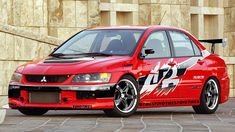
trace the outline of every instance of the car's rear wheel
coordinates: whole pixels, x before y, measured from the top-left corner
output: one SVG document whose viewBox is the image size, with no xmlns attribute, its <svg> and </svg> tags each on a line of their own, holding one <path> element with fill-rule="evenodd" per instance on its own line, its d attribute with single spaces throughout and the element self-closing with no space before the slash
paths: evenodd
<svg viewBox="0 0 235 132">
<path fill-rule="evenodd" d="M 103 110 L 108 116 L 120 116 L 124 117 L 132 115 L 137 109 L 139 101 L 139 97 L 140 97 L 138 88 L 138 84 L 136 80 L 133 77 L 129 76 L 125 76 L 115 85 L 114 100 L 114 109 Z"/>
<path fill-rule="evenodd" d="M 23 109 L 18 109 L 22 114 L 27 115 L 33 115 L 37 116 L 42 115 L 48 112 L 48 110 L 47 109 L 33 108 L 21 108 Z"/>
<path fill-rule="evenodd" d="M 198 106 L 193 106 L 193 108 L 196 113 L 203 114 L 209 114 L 213 113 L 217 110 L 219 103 L 220 90 L 217 79 L 211 78 L 205 83 L 200 99 L 200 105 Z"/>
</svg>

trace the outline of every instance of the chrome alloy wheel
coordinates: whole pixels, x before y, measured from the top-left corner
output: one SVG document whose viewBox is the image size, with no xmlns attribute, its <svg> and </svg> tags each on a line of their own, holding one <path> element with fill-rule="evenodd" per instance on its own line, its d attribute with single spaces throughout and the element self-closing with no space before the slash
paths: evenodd
<svg viewBox="0 0 235 132">
<path fill-rule="evenodd" d="M 219 96 L 219 92 L 217 82 L 216 84 L 215 80 L 211 79 L 206 83 L 206 90 L 205 94 L 206 104 L 209 109 L 212 110 L 217 106 Z"/>
<path fill-rule="evenodd" d="M 134 84 L 130 81 L 126 79 L 121 79 L 123 80 L 120 80 L 116 86 L 114 97 L 114 103 L 118 110 L 124 113 L 127 113 L 133 110 L 137 104 L 137 90 Z"/>
</svg>

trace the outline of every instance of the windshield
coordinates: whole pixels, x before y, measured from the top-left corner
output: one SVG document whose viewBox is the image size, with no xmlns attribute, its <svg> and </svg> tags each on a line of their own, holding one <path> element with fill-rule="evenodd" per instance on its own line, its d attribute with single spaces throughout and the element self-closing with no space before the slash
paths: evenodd
<svg viewBox="0 0 235 132">
<path fill-rule="evenodd" d="M 143 32 L 143 30 L 124 30 L 115 29 L 111 30 L 86 30 L 81 32 L 77 34 L 71 38 L 55 51 L 52 55 L 59 55 L 66 55 L 87 54 L 92 54 L 92 53 L 96 54 L 117 55 L 132 55 L 135 49 L 136 49 L 137 43 L 141 36 Z"/>
</svg>

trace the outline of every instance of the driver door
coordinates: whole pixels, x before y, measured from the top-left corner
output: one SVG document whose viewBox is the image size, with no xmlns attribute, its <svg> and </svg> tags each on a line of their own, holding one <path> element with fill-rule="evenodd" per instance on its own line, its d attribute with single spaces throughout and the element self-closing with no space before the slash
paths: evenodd
<svg viewBox="0 0 235 132">
<path fill-rule="evenodd" d="M 142 49 L 142 53 L 144 57 L 140 62 L 141 62 L 142 66 L 142 72 L 143 76 L 139 80 L 141 88 L 141 93 L 140 91 L 141 97 L 142 99 L 153 100 L 164 100 L 169 98 L 173 98 L 177 96 L 177 94 L 174 88 L 179 82 L 179 80 L 175 79 L 174 67 L 171 66 L 172 60 L 172 54 L 166 31 L 155 31 L 150 34 L 145 43 Z M 146 54 L 144 53 L 146 49 L 153 49 L 154 53 L 152 54 Z"/>
</svg>

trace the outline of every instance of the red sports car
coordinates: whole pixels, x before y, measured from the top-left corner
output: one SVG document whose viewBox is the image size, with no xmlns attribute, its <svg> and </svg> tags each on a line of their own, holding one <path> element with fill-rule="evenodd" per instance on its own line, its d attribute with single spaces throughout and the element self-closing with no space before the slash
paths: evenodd
<svg viewBox="0 0 235 132">
<path fill-rule="evenodd" d="M 80 109 L 87 109 L 91 110 L 98 109 L 102 109 L 108 116 L 129 116 L 135 112 L 138 108 L 147 108 L 173 106 L 192 106 L 196 113 L 214 113 L 217 109 L 219 104 L 227 101 L 229 93 L 229 79 L 224 60 L 218 55 L 213 53 L 214 49 L 214 44 L 222 43 L 222 39 L 202 41 L 212 43 L 212 53 L 208 52 L 202 44 L 188 32 L 181 29 L 170 27 L 152 26 L 148 27 L 140 26 L 121 26 L 119 27 L 103 27 L 84 30 L 76 34 L 66 41 L 52 52 L 49 56 L 41 60 L 35 61 L 18 67 L 12 77 L 9 87 L 9 106 L 14 109 L 18 109 L 22 113 L 26 115 L 41 115 L 45 113 L 49 110 Z"/>
</svg>

